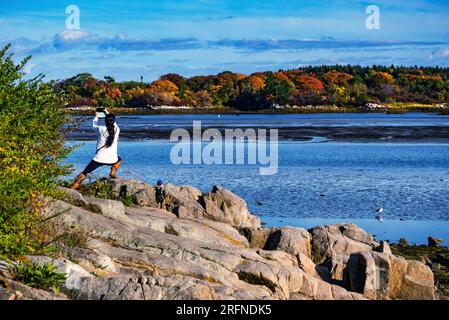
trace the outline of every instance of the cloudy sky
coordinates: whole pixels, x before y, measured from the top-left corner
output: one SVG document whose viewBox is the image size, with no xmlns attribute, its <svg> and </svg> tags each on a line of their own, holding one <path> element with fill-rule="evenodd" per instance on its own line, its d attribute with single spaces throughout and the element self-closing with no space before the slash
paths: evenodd
<svg viewBox="0 0 449 320">
<path fill-rule="evenodd" d="M 11 42 L 17 60 L 29 55 L 34 57 L 25 70 L 31 76 L 45 72 L 47 79 L 59 79 L 75 75 L 81 72 L 88 72 L 99 78 L 109 74 L 119 80 L 139 80 L 142 75 L 145 81 L 151 81 L 166 73 L 174 72 L 187 76 L 216 73 L 227 70 L 244 73 L 292 68 L 307 65 L 336 64 L 433 65 L 449 66 L 449 5 L 446 0 L 402 0 L 390 1 L 382 0 L 370 2 L 354 0 L 338 1 L 298 0 L 226 0 L 161 0 L 155 1 L 117 0 L 75 0 L 71 1 L 51 0 L 0 0 L 0 46 Z M 74 4 L 80 9 L 80 30 L 66 30 L 66 7 Z M 380 30 L 367 30 L 365 22 L 368 16 L 365 8 L 375 4 L 380 10 Z"/>
</svg>

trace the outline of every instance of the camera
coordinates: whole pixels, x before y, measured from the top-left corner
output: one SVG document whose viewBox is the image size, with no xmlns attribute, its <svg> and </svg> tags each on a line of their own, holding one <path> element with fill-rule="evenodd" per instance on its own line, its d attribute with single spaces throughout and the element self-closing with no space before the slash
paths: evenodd
<svg viewBox="0 0 449 320">
<path fill-rule="evenodd" d="M 105 108 L 103 107 L 97 107 L 96 110 L 97 114 L 98 112 L 98 117 L 101 118 L 105 118 Z"/>
</svg>

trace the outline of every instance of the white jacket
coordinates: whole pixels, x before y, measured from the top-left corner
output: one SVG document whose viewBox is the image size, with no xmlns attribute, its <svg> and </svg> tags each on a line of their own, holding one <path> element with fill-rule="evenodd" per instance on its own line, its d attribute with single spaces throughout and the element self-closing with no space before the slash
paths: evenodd
<svg viewBox="0 0 449 320">
<path fill-rule="evenodd" d="M 118 160 L 118 155 L 117 150 L 118 142 L 120 131 L 120 129 L 116 123 L 115 126 L 115 135 L 113 143 L 110 147 L 103 147 L 105 144 L 108 136 L 108 132 L 106 126 L 98 125 L 98 119 L 96 116 L 93 121 L 93 128 L 97 130 L 98 135 L 96 147 L 96 150 L 99 150 L 95 155 L 93 159 L 94 161 L 105 164 L 115 164 Z"/>
</svg>

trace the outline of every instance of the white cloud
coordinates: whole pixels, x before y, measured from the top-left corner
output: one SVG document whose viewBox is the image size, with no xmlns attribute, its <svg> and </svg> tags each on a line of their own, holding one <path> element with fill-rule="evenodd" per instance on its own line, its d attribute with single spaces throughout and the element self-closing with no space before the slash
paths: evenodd
<svg viewBox="0 0 449 320">
<path fill-rule="evenodd" d="M 431 56 L 430 54 L 430 59 L 439 58 L 448 58 L 449 56 L 449 48 L 444 48 L 432 52 Z"/>
<path fill-rule="evenodd" d="M 80 40 L 86 38 L 90 35 L 88 32 L 84 32 L 80 30 L 67 30 L 59 33 L 56 36 L 59 40 L 64 41 L 75 41 Z"/>
</svg>

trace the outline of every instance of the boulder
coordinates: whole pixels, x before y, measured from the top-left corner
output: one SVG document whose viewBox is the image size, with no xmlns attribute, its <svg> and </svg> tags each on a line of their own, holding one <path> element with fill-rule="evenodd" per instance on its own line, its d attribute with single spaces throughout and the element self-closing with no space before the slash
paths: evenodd
<svg viewBox="0 0 449 320">
<path fill-rule="evenodd" d="M 58 190 L 64 193 L 63 199 L 67 202 L 73 205 L 81 207 L 88 207 L 88 202 L 84 199 L 83 195 L 79 192 L 78 191 L 67 188 L 62 187 L 58 187 Z"/>
<path fill-rule="evenodd" d="M 145 189 L 151 186 L 143 182 L 137 180 L 121 179 L 106 179 L 107 183 L 111 186 L 112 191 L 118 196 L 119 196 L 123 198 L 127 198 L 131 197 L 140 190 Z"/>
<path fill-rule="evenodd" d="M 112 216 L 108 217 L 94 213 L 86 209 L 74 206 L 63 201 L 55 201 L 51 206 L 50 211 L 57 212 L 64 212 L 64 214 L 58 216 L 56 221 L 70 228 L 76 227 L 87 232 L 94 237 L 99 237 L 113 241 L 125 233 L 132 233 L 135 228 L 135 226 L 129 223 L 123 223 L 117 220 Z"/>
<path fill-rule="evenodd" d="M 65 193 L 63 197 L 64 201 L 72 205 L 86 209 L 96 213 L 120 220 L 121 219 L 127 221 L 124 204 L 122 202 L 108 199 L 102 199 L 89 196 L 84 196 L 78 191 L 66 188 L 59 187 L 59 190 Z"/>
<path fill-rule="evenodd" d="M 136 202 L 136 206 L 126 208 L 120 202 L 94 198 L 73 193 L 71 204 L 64 201 L 48 202 L 49 212 L 64 212 L 55 217 L 55 222 L 62 226 L 86 231 L 87 240 L 82 248 L 64 247 L 63 255 L 71 260 L 37 257 L 41 262 L 50 261 L 62 271 L 70 275 L 62 291 L 73 299 L 250 299 L 254 300 L 269 299 L 355 299 L 429 299 L 433 298 L 433 273 L 422 264 L 393 256 L 387 242 L 376 243 L 370 235 L 355 225 L 345 224 L 312 228 L 309 234 L 305 229 L 288 227 L 262 228 L 259 219 L 250 214 L 245 201 L 228 190 L 218 187 L 205 194 L 194 187 L 167 185 L 166 210 L 151 207 L 153 187 L 143 183 L 118 179 L 113 182 L 113 189 Z M 0 297 L 18 299 L 22 295 L 0 289 Z"/>
<path fill-rule="evenodd" d="M 132 195 L 132 200 L 134 204 L 140 207 L 158 207 L 158 203 L 156 202 L 156 198 L 155 189 L 148 186 L 144 188 L 137 191 L 137 192 Z"/>
<path fill-rule="evenodd" d="M 155 230 L 161 232 L 165 232 L 167 220 L 171 220 L 176 219 L 175 215 L 169 212 L 157 208 L 145 207 L 126 207 L 125 211 L 130 220 L 137 226 L 145 226 L 152 230 Z"/>
<path fill-rule="evenodd" d="M 212 300 L 217 299 L 214 288 L 205 283 L 201 283 L 201 282 L 197 280 L 185 278 L 178 280 L 176 287 L 163 287 L 162 291 L 163 297 L 173 300 Z"/>
<path fill-rule="evenodd" d="M 391 268 L 389 256 L 385 254 L 377 252 L 360 252 L 351 255 L 347 263 L 345 272 L 346 272 L 345 278 L 349 290 L 361 293 L 366 297 L 370 299 L 388 299 L 390 296 L 390 280 Z"/>
<path fill-rule="evenodd" d="M 246 238 L 239 233 L 236 229 L 226 224 L 218 223 L 202 218 L 195 218 L 193 219 L 174 219 L 165 221 L 164 232 L 173 234 L 177 236 L 206 242 L 207 243 L 220 243 L 225 246 L 234 246 L 248 248 L 249 244 Z"/>
<path fill-rule="evenodd" d="M 289 299 L 290 295 L 290 292 L 296 292 L 300 291 L 303 276 L 303 272 L 299 269 L 295 268 L 289 268 L 285 266 L 266 263 L 259 261 L 248 261 L 239 264 L 233 271 L 238 275 L 239 279 L 250 284 L 255 285 L 263 286 L 269 289 L 272 295 L 276 295 L 282 299 Z"/>
<path fill-rule="evenodd" d="M 260 299 L 267 297 L 287 299 L 292 293 L 301 291 L 304 272 L 296 264 L 295 258 L 289 254 L 279 251 L 255 251 L 250 249 L 240 248 L 236 245 L 225 246 L 223 239 L 208 243 L 202 240 L 195 240 L 174 235 L 155 231 L 148 232 L 144 226 L 117 224 L 107 218 L 76 207 L 69 207 L 75 210 L 68 210 L 64 219 L 69 222 L 75 220 L 79 224 L 89 226 L 98 239 L 105 237 L 104 241 L 95 239 L 89 242 L 89 247 L 96 252 L 112 258 L 119 275 L 107 280 L 103 278 L 83 279 L 73 297 L 78 298 L 109 298 L 120 299 L 143 298 L 134 281 L 125 280 L 126 273 L 133 277 L 144 271 L 156 276 L 168 277 L 181 275 L 190 287 L 200 288 L 204 285 L 212 289 L 211 294 L 205 293 L 209 297 L 229 298 L 231 296 L 249 299 Z M 315 299 L 327 297 L 328 293 L 319 292 L 327 285 L 317 284 L 310 296 Z M 165 281 L 160 290 L 165 298 L 174 297 L 176 292 L 168 289 L 168 285 Z M 199 293 L 206 291 L 194 289 L 195 296 L 203 296 Z M 199 279 L 199 284 L 191 285 L 192 278 Z M 112 241 L 120 246 L 112 246 L 105 242 Z M 152 286 L 148 291 L 155 292 L 159 290 Z M 185 294 L 194 294 L 188 289 Z M 221 223 L 212 221 L 213 226 Z M 224 228 L 232 228 L 224 224 Z M 187 274 L 191 278 L 184 278 Z M 303 290 L 308 290 L 306 285 Z"/>
<path fill-rule="evenodd" d="M 297 263 L 299 267 L 300 268 L 307 274 L 314 277 L 319 278 L 321 277 L 317 271 L 315 263 L 306 255 L 302 253 L 299 253 L 296 255 L 297 259 Z"/>
<path fill-rule="evenodd" d="M 287 227 L 282 227 L 280 228 L 272 228 L 270 235 L 268 237 L 264 247 L 265 250 L 280 250 L 288 253 L 295 256 L 301 253 L 310 258 L 311 256 L 311 250 L 310 243 L 311 239 L 310 235 L 306 230 L 301 228 Z"/>
<path fill-rule="evenodd" d="M 334 285 L 331 286 L 332 294 L 334 300 L 354 300 L 352 294 L 340 286 Z"/>
<path fill-rule="evenodd" d="M 173 213 L 180 218 L 186 218 L 205 217 L 212 220 L 226 223 L 239 228 L 261 228 L 260 219 L 250 214 L 245 201 L 230 191 L 216 185 L 211 192 L 204 194 L 196 188 L 189 186 L 178 186 L 168 183 L 164 186 L 167 193 L 164 204 L 164 209 Z M 106 180 L 115 194 L 123 198 L 132 198 L 134 205 L 142 207 L 159 207 L 155 197 L 155 188 L 145 183 L 138 181 L 119 179 L 110 179 Z"/>
<path fill-rule="evenodd" d="M 227 223 L 235 227 L 256 229 L 261 227 L 260 219 L 258 217 L 251 215 L 245 201 L 230 191 L 219 186 L 215 186 L 212 191 L 212 192 L 204 194 L 200 199 L 200 201 L 203 205 L 206 212 L 204 217 L 217 221 Z"/>
<path fill-rule="evenodd" d="M 239 232 L 246 237 L 250 244 L 251 248 L 264 248 L 268 238 L 272 231 L 271 228 L 252 228 L 246 227 L 244 228 L 238 228 Z"/>
<path fill-rule="evenodd" d="M 313 261 L 318 265 L 326 266 L 329 270 L 332 279 L 339 281 L 343 280 L 343 272 L 349 258 L 352 253 L 367 252 L 380 245 L 373 240 L 372 235 L 368 234 L 364 230 L 353 224 L 338 224 L 327 226 L 319 226 L 311 229 L 312 239 L 312 247 L 311 249 Z"/>
<path fill-rule="evenodd" d="M 92 197 L 85 196 L 84 198 L 88 203 L 88 207 L 91 212 L 98 213 L 110 218 L 117 220 L 125 221 L 129 220 L 125 213 L 125 207 L 123 203 L 119 201 L 112 200 L 106 199 L 100 199 Z"/>
<path fill-rule="evenodd" d="M 104 254 L 100 253 L 93 256 L 90 261 L 93 265 L 93 266 L 102 270 L 108 271 L 112 273 L 116 273 L 120 270 L 119 269 L 115 263 L 113 262 L 112 258 Z"/>
<path fill-rule="evenodd" d="M 374 252 L 364 252 L 352 254 L 347 264 L 345 271 L 345 282 L 348 286 L 349 290 L 361 293 L 366 297 L 370 299 L 396 299 L 419 300 L 434 300 L 435 296 L 434 279 L 433 274 L 429 267 L 418 261 L 408 261 L 403 258 L 389 254 L 372 251 Z"/>
<path fill-rule="evenodd" d="M 350 292 L 343 288 L 336 285 L 331 284 L 313 276 L 307 274 L 303 274 L 302 283 L 300 289 L 292 294 L 292 299 L 311 300 L 309 299 L 318 300 L 366 300 L 366 298 L 361 295 L 362 294 Z"/>
<path fill-rule="evenodd" d="M 298 262 L 293 256 L 282 251 L 276 251 L 257 250 L 258 254 L 265 259 L 275 261 L 289 267 L 298 267 Z"/>
<path fill-rule="evenodd" d="M 372 250 L 390 255 L 392 254 L 391 248 L 390 247 L 388 243 L 389 242 L 384 241 L 380 241 L 380 242 L 379 246 L 376 247 Z"/>
<path fill-rule="evenodd" d="M 170 183 L 165 186 L 168 195 L 165 201 L 165 204 L 168 211 L 172 212 L 179 217 L 182 218 L 205 217 L 206 213 L 204 209 L 198 201 L 198 194 L 200 191 L 191 187 L 176 186 Z"/>
<path fill-rule="evenodd" d="M 202 196 L 202 192 L 198 189 L 194 187 L 190 186 L 181 186 L 180 189 L 183 192 L 187 194 L 189 198 L 193 199 L 194 201 L 198 202 L 201 196 Z"/>
<path fill-rule="evenodd" d="M 80 300 L 145 300 L 144 292 L 140 283 L 138 283 L 138 279 L 134 277 L 120 276 L 122 277 L 94 278 L 83 278 L 78 289 L 72 293 L 72 298 Z M 150 294 L 148 298 L 157 298 L 159 294 L 152 295 Z M 150 290 L 146 290 L 147 294 L 151 291 Z"/>
<path fill-rule="evenodd" d="M 155 208 L 139 208 L 129 207 L 125 210 L 131 223 L 137 226 L 143 226 L 156 231 L 171 234 L 188 239 L 203 241 L 207 243 L 221 243 L 228 246 L 249 247 L 249 244 L 246 238 L 230 225 L 214 221 L 200 217 L 188 219 L 184 218 L 178 218 L 173 214 L 163 210 Z"/>
<path fill-rule="evenodd" d="M 392 271 L 391 276 L 391 287 L 390 298 L 394 299 L 417 300 L 434 300 L 435 296 L 434 275 L 430 268 L 426 265 L 418 261 L 411 260 L 407 260 L 401 257 L 391 256 L 391 267 Z"/>
</svg>

